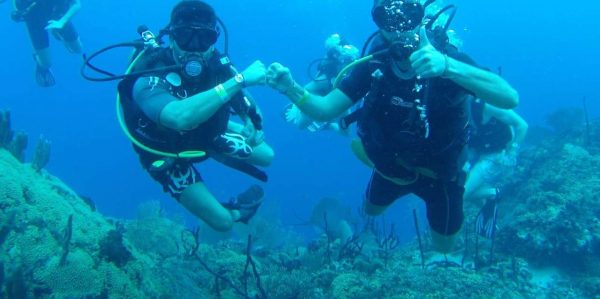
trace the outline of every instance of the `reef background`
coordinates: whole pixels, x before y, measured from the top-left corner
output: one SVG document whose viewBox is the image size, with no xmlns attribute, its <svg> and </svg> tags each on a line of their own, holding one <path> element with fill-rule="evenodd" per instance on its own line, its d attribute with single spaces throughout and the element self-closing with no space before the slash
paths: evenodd
<svg viewBox="0 0 600 299">
<path fill-rule="evenodd" d="M 382 220 L 357 217 L 355 234 L 348 241 L 336 240 L 325 222 L 322 226 L 322 234 L 306 243 L 293 229 L 282 224 L 278 215 L 263 212 L 247 226 L 236 227 L 237 237 L 223 239 L 203 227 L 186 227 L 183 218 L 166 214 L 158 202 L 149 202 L 139 206 L 135 220 L 119 219 L 103 216 L 89 202 L 47 171 L 34 169 L 31 164 L 19 162 L 8 150 L 0 149 L 0 269 L 0 291 L 5 298 L 229 298 L 459 298 L 596 298 L 600 292 L 600 224 L 597 217 L 600 211 L 599 173 L 600 159 L 600 121 L 593 121 L 588 130 L 575 117 L 571 123 L 562 121 L 551 130 L 539 128 L 537 143 L 526 147 L 521 155 L 518 172 L 507 183 L 500 207 L 499 229 L 494 255 L 490 255 L 490 240 L 476 239 L 471 230 L 476 208 L 467 206 L 467 224 L 456 252 L 444 259 L 436 256 L 430 249 L 425 231 L 423 237 L 426 263 L 423 269 L 418 243 L 414 240 L 402 245 L 393 225 Z M 575 114 L 566 110 L 556 113 L 561 121 Z"/>
<path fill-rule="evenodd" d="M 186 257 L 186 247 L 193 246 L 194 222 L 142 170 L 132 149 L 118 128 L 114 114 L 115 84 L 90 84 L 79 77 L 80 57 L 71 56 L 52 39 L 57 87 L 48 90 L 36 87 L 33 77 L 34 64 L 25 26 L 9 21 L 10 1 L 0 4 L 0 25 L 6 42 L 0 49 L 2 56 L 0 109 L 11 109 L 14 127 L 27 131 L 32 141 L 41 135 L 52 141 L 52 159 L 43 171 L 35 171 L 3 151 L 0 172 L 2 203 L 0 234 L 2 257 L 0 276 L 4 293 L 16 297 L 25 294 L 104 297 L 178 295 L 158 279 L 159 275 L 193 295 L 216 294 L 214 279 L 193 259 Z M 507 182 L 506 200 L 503 204 L 494 266 L 489 267 L 484 240 L 477 273 L 471 251 L 464 270 L 453 267 L 434 272 L 421 271 L 416 243 L 398 247 L 393 257 L 369 247 L 379 248 L 375 236 L 364 242 L 367 263 L 342 261 L 324 262 L 323 248 L 341 248 L 307 226 L 288 228 L 299 218 L 307 218 L 321 197 L 334 197 L 353 207 L 358 207 L 370 173 L 349 152 L 347 139 L 331 134 L 311 134 L 290 128 L 279 116 L 286 99 L 266 88 L 251 89 L 266 115 L 266 136 L 277 152 L 277 159 L 269 171 L 271 182 L 264 186 L 273 211 L 253 234 L 253 252 L 266 289 L 272 296 L 310 297 L 344 295 L 343 281 L 357 287 L 354 297 L 368 292 L 375 297 L 409 296 L 425 290 L 464 297 L 472 296 L 551 296 L 561 297 L 596 296 L 598 243 L 597 204 L 597 176 L 593 169 L 598 153 L 582 132 L 560 133 L 569 128 L 581 128 L 581 122 L 568 121 L 571 114 L 560 114 L 550 129 L 535 129 L 528 138 L 536 147 L 524 148 L 520 169 L 513 182 Z M 483 1 L 456 0 L 459 11 L 452 27 L 464 42 L 463 49 L 479 63 L 494 70 L 502 66 L 503 76 L 519 90 L 522 99 L 518 111 L 533 125 L 543 125 L 547 114 L 562 106 L 578 106 L 587 95 L 590 117 L 600 117 L 600 78 L 596 74 L 600 60 L 594 59 L 600 51 L 600 20 L 596 15 L 600 4 L 593 1 L 565 2 L 501 0 Z M 375 28 L 369 15 L 371 2 L 355 0 L 211 1 L 229 28 L 232 60 L 242 69 L 257 58 L 266 63 L 280 61 L 290 66 L 299 82 L 307 82 L 306 67 L 313 59 L 323 57 L 323 40 L 336 31 L 358 47 Z M 104 1 L 86 1 L 74 21 L 88 53 L 112 43 L 133 40 L 137 26 L 145 23 L 156 32 L 167 23 L 168 13 L 175 1 Z M 219 238 L 203 231 L 198 251 L 211 268 L 221 269 L 238 282 L 246 260 L 245 245 L 247 231 L 239 230 L 237 240 L 216 243 Z M 224 201 L 256 182 L 212 162 L 200 166 L 212 191 Z M 413 240 L 414 233 L 410 211 L 417 206 L 411 200 L 397 203 L 386 216 L 388 229 L 393 221 L 400 241 Z M 129 52 L 124 51 L 102 59 L 102 64 L 116 72 L 124 69 Z M 55 278 L 89 274 L 100 282 L 74 288 Z M 162 242 L 137 242 L 132 234 L 141 230 L 147 240 L 173 240 Z M 289 279 L 279 294 L 276 278 Z M 32 158 L 36 147 L 30 145 L 24 155 Z M 297 256 L 317 261 L 297 264 Z M 233 289 L 223 286 L 223 299 Z M 303 245 L 305 240 L 317 240 L 314 246 Z M 95 202 L 96 212 L 90 206 L 90 197 Z M 153 198 L 161 203 L 144 204 Z M 315 264 L 327 266 L 315 271 Z M 308 167 L 318 161 L 319 168 Z"/>
<path fill-rule="evenodd" d="M 51 40 L 57 86 L 51 89 L 43 89 L 36 86 L 33 78 L 34 64 L 25 26 L 9 21 L 10 5 L 9 0 L 0 6 L 0 23 L 7 46 L 0 48 L 3 59 L 0 71 L 0 86 L 4 87 L 0 102 L 0 110 L 10 109 L 14 117 L 14 126 L 27 132 L 34 138 L 42 134 L 53 142 L 52 162 L 46 167 L 79 193 L 93 198 L 102 213 L 117 217 L 134 217 L 137 205 L 148 200 L 161 200 L 167 211 L 180 211 L 176 203 L 169 201 L 160 189 L 141 168 L 131 146 L 119 130 L 114 112 L 116 83 L 96 84 L 84 81 L 78 73 L 81 63 L 80 57 L 70 55 L 56 40 Z M 502 65 L 503 75 L 520 92 L 521 102 L 518 111 L 532 125 L 543 125 L 545 115 L 563 106 L 579 106 L 584 95 L 588 97 L 590 116 L 600 117 L 600 79 L 595 72 L 600 66 L 600 60 L 594 59 L 600 51 L 600 21 L 596 16 L 600 4 L 594 1 L 568 2 L 501 0 L 479 1 L 443 1 L 457 4 L 459 9 L 452 27 L 463 42 L 463 49 L 480 64 L 493 70 Z M 240 68 L 244 68 L 257 58 L 268 64 L 277 60 L 289 66 L 300 83 L 308 82 L 307 67 L 311 61 L 324 55 L 323 43 L 328 35 L 337 32 L 359 47 L 375 29 L 370 16 L 371 2 L 360 0 L 281 0 L 231 1 L 210 1 L 229 28 L 231 60 Z M 370 174 L 350 153 L 348 140 L 334 134 L 312 134 L 295 130 L 280 117 L 283 106 L 289 102 L 271 89 L 258 87 L 250 89 L 264 112 L 266 138 L 276 151 L 276 159 L 269 169 L 270 183 L 262 187 L 282 207 L 292 206 L 304 218 L 321 197 L 335 197 L 354 206 L 359 205 Z M 176 1 L 127 1 L 105 0 L 86 2 L 73 20 L 81 36 L 87 53 L 114 43 L 135 39 L 137 26 L 144 24 L 156 32 L 167 23 L 170 9 Z M 211 189 L 221 201 L 242 191 L 255 181 L 214 163 L 208 163 L 199 167 Z M 100 64 L 117 73 L 124 69 L 130 51 L 115 52 L 99 60 Z M 390 218 L 399 219 L 412 208 L 397 204 L 391 212 Z M 294 215 L 284 214 L 285 219 L 295 219 Z M 320 167 L 310 167 L 317 161 Z M 217 46 L 222 47 L 222 37 Z"/>
</svg>

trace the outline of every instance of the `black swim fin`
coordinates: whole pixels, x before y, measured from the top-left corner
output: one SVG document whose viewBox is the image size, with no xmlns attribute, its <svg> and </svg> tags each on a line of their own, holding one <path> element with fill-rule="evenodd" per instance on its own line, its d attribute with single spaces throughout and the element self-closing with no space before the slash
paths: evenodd
<svg viewBox="0 0 600 299">
<path fill-rule="evenodd" d="M 497 207 L 498 197 L 498 190 L 496 195 L 488 198 L 486 202 L 479 212 L 476 221 L 476 233 L 486 238 L 492 239 L 495 235 L 497 228 L 497 217 L 498 211 Z"/>
<path fill-rule="evenodd" d="M 50 87 L 55 85 L 56 83 L 54 76 L 52 72 L 49 68 L 45 68 L 38 66 L 36 68 L 36 81 L 39 86 L 44 87 Z"/>
<path fill-rule="evenodd" d="M 258 209 L 261 205 L 263 201 L 264 194 L 264 190 L 260 186 L 256 185 L 252 185 L 245 191 L 239 194 L 236 199 L 233 199 L 229 202 L 222 205 L 229 209 L 235 210 L 239 210 L 240 214 L 240 218 L 235 222 L 241 222 L 247 224 L 251 218 L 255 215 Z"/>
</svg>

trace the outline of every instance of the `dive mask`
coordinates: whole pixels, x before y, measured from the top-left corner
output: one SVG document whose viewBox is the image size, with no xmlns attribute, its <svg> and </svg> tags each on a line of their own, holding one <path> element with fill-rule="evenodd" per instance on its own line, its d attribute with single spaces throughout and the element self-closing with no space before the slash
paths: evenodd
<svg viewBox="0 0 600 299">
<path fill-rule="evenodd" d="M 416 28 L 421 24 L 425 14 L 425 9 L 418 1 L 402 0 L 384 0 L 382 3 L 373 8 L 372 13 L 372 17 L 376 25 L 382 30 L 389 32 L 403 32 L 412 30 Z"/>
<path fill-rule="evenodd" d="M 219 32 L 215 27 L 201 26 L 182 26 L 171 29 L 171 36 L 177 44 L 180 49 L 187 52 L 206 52 L 210 47 L 216 43 L 219 33 Z"/>
</svg>

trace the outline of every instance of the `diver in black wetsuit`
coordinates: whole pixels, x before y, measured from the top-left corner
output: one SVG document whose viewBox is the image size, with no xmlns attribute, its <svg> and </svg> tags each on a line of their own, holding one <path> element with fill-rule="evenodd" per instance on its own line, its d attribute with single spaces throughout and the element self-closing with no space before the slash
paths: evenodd
<svg viewBox="0 0 600 299">
<path fill-rule="evenodd" d="M 335 118 L 366 96 L 358 121 L 358 135 L 361 139 L 353 144 L 353 150 L 362 161 L 373 167 L 373 173 L 367 188 L 365 200 L 365 211 L 371 215 L 379 215 L 398 198 L 414 193 L 425 201 L 434 244 L 437 251 L 445 253 L 450 251 L 463 222 L 463 198 L 465 173 L 461 170 L 465 160 L 464 150 L 468 137 L 468 95 L 472 94 L 492 105 L 503 108 L 514 108 L 518 103 L 518 93 L 503 79 L 497 75 L 477 67 L 469 57 L 447 43 L 447 39 L 438 38 L 440 30 L 433 29 L 425 16 L 425 8 L 435 1 L 429 0 L 423 4 L 415 0 L 375 0 L 372 12 L 373 19 L 379 28 L 377 39 L 369 52 L 374 56 L 361 59 L 339 86 L 325 96 L 314 95 L 295 82 L 289 70 L 278 63 L 271 64 L 267 72 L 267 84 L 284 94 L 306 114 L 320 121 L 327 121 Z"/>
<path fill-rule="evenodd" d="M 68 51 L 72 53 L 78 54 L 82 53 L 82 45 L 78 34 L 71 20 L 74 15 L 81 7 L 80 0 L 13 0 L 13 4 L 14 10 L 12 14 L 12 19 L 16 22 L 25 22 L 29 33 L 34 51 L 34 59 L 36 63 L 36 80 L 37 84 L 43 87 L 49 87 L 55 85 L 55 79 L 51 70 L 52 62 L 49 44 L 49 36 L 48 32 L 50 32 L 59 40 L 63 42 Z"/>
<path fill-rule="evenodd" d="M 129 76 L 118 85 L 126 124 L 134 142 L 134 147 L 143 166 L 157 182 L 188 210 L 216 230 L 223 231 L 230 230 L 234 222 L 248 222 L 262 203 L 263 190 L 255 185 L 237 197 L 237 201 L 222 204 L 209 192 L 194 164 L 210 157 L 263 180 L 267 177 L 252 165 L 268 166 L 273 158 L 273 150 L 264 142 L 261 127 L 261 118 L 251 98 L 244 91 L 244 87 L 265 84 L 265 66 L 258 60 L 238 74 L 226 56 L 221 54 L 215 47 L 219 34 L 218 19 L 212 7 L 204 2 L 195 0 L 185 0 L 178 3 L 173 9 L 170 22 L 165 31 L 170 40 L 169 47 L 150 47 L 139 55 L 132 64 L 131 71 L 141 75 Z M 246 125 L 236 124 L 229 121 L 232 109 L 238 113 Z M 209 156 L 193 156 L 185 153 L 204 151 Z"/>
</svg>

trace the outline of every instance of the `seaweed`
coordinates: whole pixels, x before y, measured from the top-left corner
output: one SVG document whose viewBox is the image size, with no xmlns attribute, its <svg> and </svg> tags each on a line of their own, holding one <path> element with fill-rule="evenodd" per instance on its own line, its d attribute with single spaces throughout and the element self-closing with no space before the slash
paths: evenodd
<svg viewBox="0 0 600 299">
<path fill-rule="evenodd" d="M 245 299 L 254 298 L 260 298 L 264 299 L 268 298 L 266 291 L 262 286 L 261 278 L 256 266 L 255 262 L 251 255 L 252 245 L 252 235 L 248 235 L 246 249 L 246 263 L 244 269 L 243 276 L 241 277 L 242 281 L 242 287 L 236 285 L 232 279 L 225 275 L 223 271 L 218 272 L 210 268 L 199 255 L 196 251 L 193 256 L 205 270 L 214 276 L 215 282 L 215 298 L 221 298 L 221 281 L 225 282 L 228 286 L 232 288 L 235 293 Z M 249 296 L 248 287 L 248 279 L 250 276 L 249 270 L 250 266 L 252 270 L 252 274 L 255 278 L 256 286 L 260 293 L 253 296 Z"/>
<path fill-rule="evenodd" d="M 50 145 L 51 145 L 50 141 L 42 136 L 39 137 L 39 138 L 31 165 L 36 171 L 39 171 L 45 167 L 49 161 L 50 157 Z"/>
<path fill-rule="evenodd" d="M 116 266 L 121 267 L 127 264 L 133 257 L 130 251 L 124 246 L 123 241 L 123 237 L 125 230 L 123 225 L 118 222 L 117 221 L 116 228 L 108 232 L 105 238 L 101 240 L 100 245 L 100 256 L 106 260 L 115 264 Z"/>
<path fill-rule="evenodd" d="M 3 148 L 8 148 L 8 144 L 9 145 L 13 138 L 14 133 L 11 128 L 11 124 L 10 111 L 0 111 L 0 147 Z"/>
<path fill-rule="evenodd" d="M 18 160 L 22 163 L 25 161 L 25 149 L 27 148 L 28 142 L 28 137 L 26 133 L 24 132 L 17 132 L 13 139 L 8 146 L 8 149 L 11 154 Z"/>
<path fill-rule="evenodd" d="M 60 260 L 60 265 L 64 265 L 68 256 L 70 247 L 70 243 L 72 236 L 72 230 L 73 214 L 68 217 L 67 223 L 64 234 L 63 241 L 63 253 Z"/>
<path fill-rule="evenodd" d="M 376 242 L 378 246 L 378 251 L 379 257 L 384 260 L 384 264 L 387 268 L 388 263 L 392 256 L 393 251 L 397 249 L 400 245 L 400 241 L 395 231 L 395 225 L 392 223 L 390 226 L 389 232 L 386 231 L 386 227 L 385 220 L 382 220 L 380 228 L 375 227 L 374 233 Z"/>
<path fill-rule="evenodd" d="M 425 267 L 425 261 L 423 248 L 422 244 L 421 233 L 419 228 L 417 214 L 416 209 L 413 209 L 413 217 L 415 228 L 417 238 L 418 242 L 420 255 L 421 261 L 421 268 L 424 269 Z"/>
<path fill-rule="evenodd" d="M 200 246 L 200 228 L 201 227 L 197 226 L 193 229 L 187 229 L 181 232 L 181 240 L 183 245 L 184 253 L 186 257 L 191 257 L 195 256 Z M 185 237 L 186 232 L 192 235 L 193 239 L 193 243 L 192 243 L 188 241 L 189 239 Z"/>
<path fill-rule="evenodd" d="M 338 261 L 347 260 L 352 262 L 361 254 L 364 247 L 365 243 L 360 241 L 360 234 L 355 234 L 346 240 L 342 245 L 339 250 L 338 255 Z"/>
<path fill-rule="evenodd" d="M 248 297 L 248 280 L 249 276 L 248 269 L 250 265 L 252 268 L 252 272 L 254 276 L 256 283 L 256 287 L 259 289 L 261 296 L 260 298 L 267 298 L 266 292 L 263 288 L 261 282 L 260 275 L 256 269 L 256 265 L 250 253 L 252 246 L 252 235 L 248 235 L 247 243 L 246 256 L 246 262 L 244 270 L 243 279 L 244 288 L 245 292 L 245 296 Z"/>
</svg>

